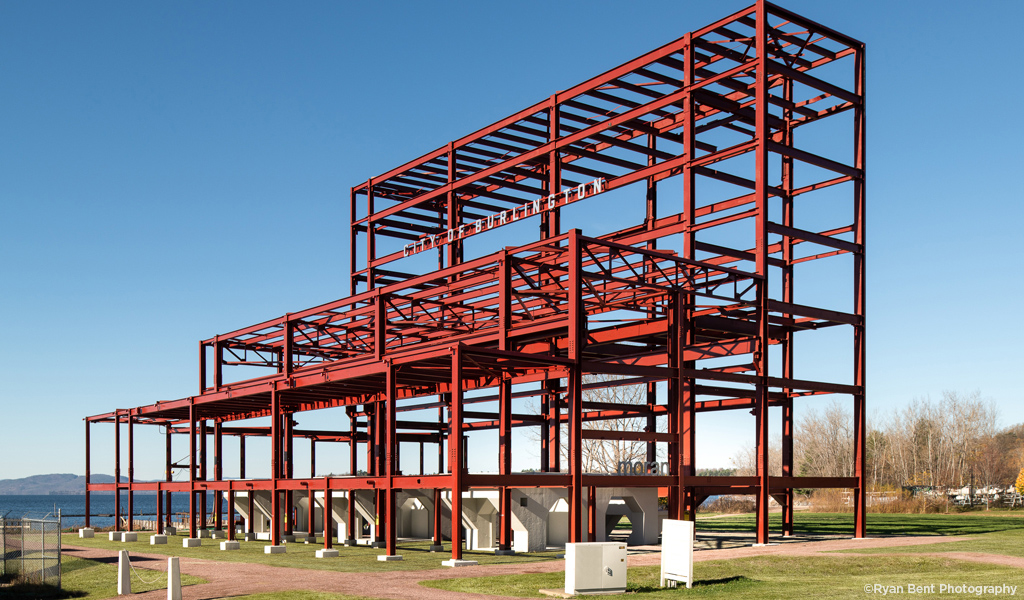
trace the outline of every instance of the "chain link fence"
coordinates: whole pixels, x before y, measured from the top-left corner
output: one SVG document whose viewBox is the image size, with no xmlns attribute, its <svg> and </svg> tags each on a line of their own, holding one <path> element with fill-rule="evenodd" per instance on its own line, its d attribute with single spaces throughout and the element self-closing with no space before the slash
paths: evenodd
<svg viewBox="0 0 1024 600">
<path fill-rule="evenodd" d="M 2 548 L 2 560 L 0 560 L 0 574 L 4 581 L 21 581 L 51 585 L 59 588 L 61 584 L 61 522 L 59 517 L 38 519 L 30 518 L 8 518 L 0 517 L 0 548 Z"/>
</svg>

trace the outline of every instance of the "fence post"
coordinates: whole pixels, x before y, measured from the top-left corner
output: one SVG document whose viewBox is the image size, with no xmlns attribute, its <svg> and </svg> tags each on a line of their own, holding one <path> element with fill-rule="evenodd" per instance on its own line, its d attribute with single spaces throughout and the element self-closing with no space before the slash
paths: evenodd
<svg viewBox="0 0 1024 600">
<path fill-rule="evenodd" d="M 117 585 L 118 595 L 131 595 L 131 587 L 129 555 L 127 550 L 122 550 L 119 552 L 118 567 L 118 581 Z"/>
<path fill-rule="evenodd" d="M 167 600 L 182 600 L 180 576 L 180 572 L 179 557 L 168 557 L 168 567 L 167 571 L 168 575 L 167 588 Z"/>
</svg>

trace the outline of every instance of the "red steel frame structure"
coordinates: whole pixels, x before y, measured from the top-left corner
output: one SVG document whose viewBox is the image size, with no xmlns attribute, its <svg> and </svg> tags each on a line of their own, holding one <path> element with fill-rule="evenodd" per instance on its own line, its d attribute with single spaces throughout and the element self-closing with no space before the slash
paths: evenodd
<svg viewBox="0 0 1024 600">
<path fill-rule="evenodd" d="M 461 492 L 475 487 L 501 490 L 499 548 L 510 548 L 512 488 L 555 487 L 568 489 L 570 542 L 594 533 L 594 488 L 656 486 L 668 489 L 670 517 L 691 518 L 703 498 L 716 493 L 756 494 L 758 543 L 767 543 L 769 496 L 783 505 L 783 534 L 793 534 L 793 488 L 854 489 L 856 537 L 865 535 L 865 83 L 863 43 L 763 0 L 351 189 L 351 296 L 200 342 L 200 392 L 195 396 L 86 418 L 86 468 L 89 475 L 90 425 L 114 422 L 117 482 L 120 478 L 120 424 L 128 425 L 128 482 L 88 485 L 86 492 L 127 490 L 130 515 L 133 491 L 189 492 L 192 536 L 206 507 L 194 505 L 197 494 L 271 490 L 274 543 L 280 543 L 282 505 L 295 490 L 374 494 L 387 554 L 395 554 L 395 492 L 404 489 L 449 490 L 453 515 L 461 514 Z M 796 477 L 793 462 L 793 399 L 834 393 L 852 398 L 855 424 L 853 474 L 846 477 Z M 750 477 L 697 477 L 695 445 L 697 412 L 745 410 L 754 414 L 758 474 Z M 652 460 L 659 446 L 668 452 L 669 474 L 648 475 L 583 473 L 582 440 L 610 438 L 646 442 Z M 839 327 L 852 334 L 852 377 L 845 383 L 796 378 L 795 339 Z M 565 205 L 615 191 L 647 206 L 643 222 L 598 238 L 561 225 Z M 820 260 L 852 275 L 852 311 L 799 303 L 793 279 L 800 266 Z M 294 478 L 294 439 L 348 443 L 350 450 L 349 476 Z M 134 424 L 162 425 L 167 435 L 167 482 L 134 482 L 132 456 Z M 470 257 L 469 239 L 528 217 L 540 228 L 536 241 Z M 465 435 L 497 429 L 499 474 L 472 473 L 467 469 Z M 533 427 L 540 430 L 541 472 L 512 473 L 512 428 Z M 438 445 L 438 474 L 402 474 L 397 455 L 402 442 Z M 247 436 L 271 437 L 271 479 L 245 479 L 244 442 Z M 350 426 L 336 431 L 297 431 L 292 414 L 342 406 Z M 646 406 L 589 401 L 583 390 L 604 385 L 647 385 Z M 823 199 L 842 205 L 845 224 L 808 228 L 797 216 Z M 242 478 L 222 479 L 222 436 L 241 437 Z M 769 407 L 781 407 L 782 472 L 769 472 Z M 822 126 L 842 140 L 838 154 L 800 146 L 801 132 Z M 647 432 L 610 432 L 587 428 L 591 421 L 645 416 Z M 171 433 L 189 435 L 189 465 L 171 464 Z M 512 402 L 529 395 L 543 399 L 540 414 L 515 414 Z M 228 382 L 225 373 L 241 366 L 263 367 L 263 375 Z M 214 473 L 210 480 L 206 466 L 207 423 L 213 423 Z M 452 518 L 452 557 L 462 557 L 460 519 Z M 271 427 L 231 427 L 231 421 L 269 416 Z M 681 178 L 682 192 L 658 193 L 668 178 Z M 436 415 L 436 420 L 400 420 L 400 414 L 417 411 Z M 801 280 L 802 289 L 834 285 L 812 276 Z M 170 471 L 187 466 L 188 481 L 171 482 Z M 619 379 L 594 383 L 586 374 L 612 374 Z M 497 403 L 497 410 L 472 410 L 474 403 Z M 435 544 L 441 541 L 439 510 L 435 514 Z M 367 474 L 356 472 L 363 445 Z M 658 398 L 656 383 L 667 382 L 667 396 Z"/>
</svg>

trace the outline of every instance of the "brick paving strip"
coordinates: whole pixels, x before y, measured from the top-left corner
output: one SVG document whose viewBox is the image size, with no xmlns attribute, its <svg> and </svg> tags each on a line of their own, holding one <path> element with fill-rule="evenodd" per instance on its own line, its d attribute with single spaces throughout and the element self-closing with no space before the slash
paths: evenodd
<svg viewBox="0 0 1024 600">
<path fill-rule="evenodd" d="M 180 561 L 181 572 L 206 579 L 210 583 L 183 587 L 183 600 L 193 600 L 234 597 L 243 595 L 290 590 L 306 590 L 375 598 L 408 600 L 477 599 L 498 600 L 509 597 L 445 591 L 418 585 L 422 581 L 459 577 L 481 577 L 499 575 L 554 572 L 563 570 L 564 562 L 559 560 L 522 564 L 485 565 L 454 569 L 444 568 L 415 571 L 348 573 L 277 567 L 251 563 L 234 563 L 182 557 Z M 861 540 L 844 539 L 804 542 L 789 542 L 759 547 L 747 546 L 716 550 L 702 550 L 694 553 L 695 562 L 768 555 L 812 556 L 824 552 L 872 548 L 906 546 L 962 541 L 968 537 L 945 537 L 941 538 L 913 536 L 873 538 Z M 968 552 L 950 553 L 923 553 L 922 556 L 941 556 L 955 559 L 1009 566 L 1024 569 L 1024 558 Z M 116 562 L 117 550 L 65 546 L 64 551 L 81 558 Z M 166 555 L 133 554 L 137 566 L 166 572 Z M 629 556 L 629 566 L 656 565 L 660 563 L 660 553 L 652 552 Z M 133 595 L 141 600 L 167 598 L 165 589 Z M 843 553 L 822 555 L 841 557 Z"/>
</svg>

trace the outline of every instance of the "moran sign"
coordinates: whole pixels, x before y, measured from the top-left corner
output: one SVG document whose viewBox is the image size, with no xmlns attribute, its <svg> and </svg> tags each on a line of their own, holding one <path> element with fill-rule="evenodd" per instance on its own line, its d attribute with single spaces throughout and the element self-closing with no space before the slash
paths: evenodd
<svg viewBox="0 0 1024 600">
<path fill-rule="evenodd" d="M 403 247 L 403 256 L 409 256 L 427 250 L 440 247 L 485 231 L 497 228 L 524 218 L 550 211 L 555 209 L 604 192 L 607 183 L 605 178 L 598 178 L 591 182 L 544 197 L 523 204 L 477 220 L 473 223 L 465 224 L 438 234 L 427 235 L 418 240 Z"/>
</svg>

